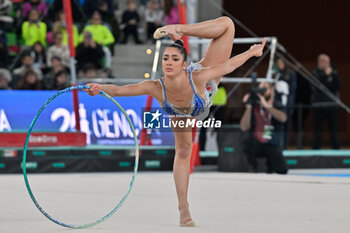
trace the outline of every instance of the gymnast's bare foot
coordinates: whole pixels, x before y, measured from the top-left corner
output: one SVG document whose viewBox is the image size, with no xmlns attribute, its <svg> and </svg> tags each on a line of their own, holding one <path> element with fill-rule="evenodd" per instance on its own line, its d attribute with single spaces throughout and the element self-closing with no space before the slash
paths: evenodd
<svg viewBox="0 0 350 233">
<path fill-rule="evenodd" d="M 173 41 L 180 40 L 182 36 L 182 35 L 179 30 L 176 26 L 177 25 L 168 25 L 157 29 L 154 33 L 154 35 L 153 35 L 155 39 L 159 39 L 165 36 L 169 36 Z"/>
</svg>

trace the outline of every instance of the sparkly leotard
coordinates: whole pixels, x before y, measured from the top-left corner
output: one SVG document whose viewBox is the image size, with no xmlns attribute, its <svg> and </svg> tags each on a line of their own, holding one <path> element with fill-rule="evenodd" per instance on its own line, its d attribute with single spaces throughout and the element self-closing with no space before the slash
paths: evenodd
<svg viewBox="0 0 350 233">
<path fill-rule="evenodd" d="M 206 86 L 205 91 L 205 98 L 201 97 L 197 92 L 192 79 L 192 72 L 200 69 L 203 67 L 199 64 L 195 63 L 187 67 L 186 71 L 189 72 L 189 78 L 190 82 L 193 92 L 193 96 L 191 101 L 189 105 L 189 109 L 188 113 L 184 108 L 180 108 L 168 101 L 163 80 L 161 78 L 160 81 L 163 91 L 163 107 L 164 111 L 173 116 L 178 116 L 195 117 L 202 120 L 206 118 L 209 113 L 209 109 L 212 104 L 212 100 L 214 96 L 217 91 L 217 85 L 215 80 L 211 80 Z"/>
</svg>

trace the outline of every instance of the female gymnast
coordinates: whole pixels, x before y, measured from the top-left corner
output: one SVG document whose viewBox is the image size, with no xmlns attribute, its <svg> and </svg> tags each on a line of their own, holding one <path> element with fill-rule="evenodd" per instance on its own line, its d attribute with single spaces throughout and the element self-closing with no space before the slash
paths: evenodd
<svg viewBox="0 0 350 233">
<path fill-rule="evenodd" d="M 169 115 L 174 116 L 171 121 L 183 120 L 187 116 L 204 119 L 208 113 L 211 102 L 222 76 L 226 74 L 230 73 L 243 64 L 250 58 L 255 56 L 258 57 L 262 55 L 266 40 L 261 44 L 252 45 L 249 50 L 234 57 L 230 58 L 234 37 L 235 29 L 234 24 L 230 18 L 226 17 L 221 17 L 216 19 L 189 25 L 170 25 L 160 28 L 153 34 L 156 39 L 169 35 L 175 42 L 166 48 L 162 57 L 162 65 L 164 76 L 159 80 L 149 80 L 134 84 L 122 86 L 112 85 L 86 84 L 91 88 L 85 90 L 91 96 L 97 95 L 101 90 L 112 96 L 127 96 L 150 95 L 154 97 Z M 194 227 L 195 224 L 191 217 L 187 197 L 189 183 L 190 167 L 190 159 L 192 148 L 192 130 L 173 126 L 175 142 L 175 155 L 173 171 L 178 200 L 178 206 L 180 217 L 180 226 Z M 212 39 L 204 56 L 201 61 L 191 66 L 187 67 L 187 54 L 180 39 L 184 35 Z"/>
</svg>

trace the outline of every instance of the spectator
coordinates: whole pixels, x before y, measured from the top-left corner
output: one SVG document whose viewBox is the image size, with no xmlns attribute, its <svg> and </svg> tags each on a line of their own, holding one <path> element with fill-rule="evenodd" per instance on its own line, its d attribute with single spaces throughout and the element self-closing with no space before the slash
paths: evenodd
<svg viewBox="0 0 350 233">
<path fill-rule="evenodd" d="M 96 68 L 93 64 L 89 63 L 86 63 L 83 68 L 78 74 L 78 79 L 91 79 L 102 78 L 106 78 L 111 77 L 111 73 L 107 70 L 103 69 L 96 69 Z"/>
<path fill-rule="evenodd" d="M 66 67 L 64 67 L 61 57 L 57 56 L 53 56 L 52 58 L 51 56 L 51 66 L 49 70 L 45 75 L 43 81 L 43 82 L 45 89 L 49 89 L 49 90 L 53 89 L 54 83 L 55 78 L 56 74 L 63 70 L 65 71 L 66 69 Z"/>
<path fill-rule="evenodd" d="M 16 79 L 23 77 L 26 72 L 29 71 L 29 70 L 34 72 L 40 81 L 41 81 L 43 76 L 41 71 L 33 67 L 33 58 L 30 51 L 24 51 L 21 55 L 21 60 L 22 66 L 14 70 L 13 73 L 13 74 L 18 77 Z"/>
<path fill-rule="evenodd" d="M 111 0 L 85 0 L 85 2 L 84 9 L 87 16 L 88 17 L 90 18 L 93 14 L 94 12 L 98 10 L 101 13 L 103 12 L 104 14 L 100 14 L 104 17 L 108 15 L 108 17 L 114 17 L 114 9 L 113 1 Z"/>
<path fill-rule="evenodd" d="M 338 126 L 338 115 L 337 104 L 331 99 L 321 91 L 317 88 L 313 86 L 312 89 L 312 102 L 313 108 L 314 136 L 313 149 L 320 149 L 322 146 L 322 137 L 323 121 L 326 120 L 329 128 L 331 140 L 331 145 L 332 149 L 339 149 Z M 312 73 L 326 88 L 334 94 L 337 95 L 340 88 L 340 79 L 337 70 L 331 66 L 331 61 L 329 56 L 325 54 L 320 54 L 318 57 L 318 66 Z"/>
<path fill-rule="evenodd" d="M 86 15 L 82 7 L 83 7 L 86 0 L 71 0 L 73 22 L 78 23 L 86 23 L 87 19 Z M 57 12 L 62 12 L 63 10 L 63 2 L 65 1 L 57 0 L 48 0 L 54 2 L 50 3 L 49 12 L 48 16 L 54 17 L 49 19 L 54 22 L 56 15 Z"/>
<path fill-rule="evenodd" d="M 37 42 L 41 42 L 45 47 L 46 45 L 46 40 L 47 28 L 46 24 L 40 21 L 39 18 L 39 11 L 36 9 L 32 9 L 29 13 L 28 21 L 25 21 L 22 25 L 22 36 L 24 41 L 27 46 L 32 46 Z"/>
<path fill-rule="evenodd" d="M 265 157 L 268 170 L 269 173 L 277 172 L 275 173 L 286 174 L 287 172 L 287 166 L 282 153 L 283 141 L 282 133 L 284 124 L 287 120 L 287 116 L 285 112 L 285 106 L 282 105 L 279 95 L 275 91 L 271 83 L 261 83 L 259 87 L 267 89 L 263 95 L 257 94 L 253 94 L 259 99 L 258 103 L 251 101 L 250 95 L 246 94 L 243 99 L 243 101 L 246 105 L 246 109 L 241 120 L 240 125 L 242 131 L 250 131 L 252 136 L 248 142 L 243 143 L 243 151 L 246 153 L 248 161 L 253 171 L 257 171 L 257 157 Z"/>
<path fill-rule="evenodd" d="M 295 100 L 295 96 L 297 85 L 296 74 L 292 71 L 288 70 L 283 59 L 279 58 L 276 61 L 277 66 L 278 70 L 279 80 L 284 81 L 288 84 L 288 94 L 286 106 L 287 106 L 287 120 L 284 127 L 284 144 L 283 148 L 286 149 L 289 143 L 289 135 L 290 125 L 292 118 L 294 107 Z"/>
<path fill-rule="evenodd" d="M 3 28 L 5 32 L 6 31 L 11 28 L 11 26 L 14 20 L 13 19 L 11 16 L 12 6 L 12 1 L 10 0 L 0 0 L 0 28 Z"/>
<path fill-rule="evenodd" d="M 69 87 L 69 80 L 67 72 L 65 70 L 61 70 L 55 74 L 54 80 L 52 88 L 54 90 L 62 90 Z"/>
<path fill-rule="evenodd" d="M 41 90 L 42 85 L 36 73 L 32 70 L 28 70 L 22 77 L 17 84 L 15 89 L 20 90 Z"/>
<path fill-rule="evenodd" d="M 1 33 L 0 36 L 0 68 L 7 68 L 7 67 L 9 63 L 9 55 L 8 50 L 6 44 L 6 38 L 4 33 Z"/>
<path fill-rule="evenodd" d="M 114 6 L 112 0 L 101 0 L 99 1 L 98 2 L 98 9 L 97 9 L 102 17 L 102 20 L 111 31 L 115 39 L 115 43 L 111 46 L 112 54 L 114 50 L 113 48 L 113 45 L 118 41 L 120 37 L 120 27 L 117 18 L 114 13 Z"/>
<path fill-rule="evenodd" d="M 32 9 L 37 9 L 40 14 L 45 17 L 47 16 L 47 6 L 45 2 L 46 1 L 40 0 L 30 0 L 25 3 L 24 4 L 22 10 L 22 17 L 26 18 Z"/>
<path fill-rule="evenodd" d="M 5 69 L 0 68 L 0 90 L 8 90 L 10 89 L 9 84 L 11 81 L 11 76 L 9 71 Z"/>
<path fill-rule="evenodd" d="M 153 34 L 157 28 L 162 26 L 163 12 L 163 11 L 159 9 L 159 6 L 157 0 L 150 0 L 147 4 L 147 8 L 145 12 L 145 18 L 147 25 L 147 39 L 150 41 L 156 42 L 155 41 L 153 37 Z"/>
<path fill-rule="evenodd" d="M 93 39 L 91 32 L 87 31 L 84 32 L 83 42 L 77 47 L 76 58 L 77 62 L 78 70 L 82 70 L 84 66 L 88 63 L 90 63 L 94 65 L 97 69 L 101 69 L 103 68 L 102 61 L 104 54 L 102 46 L 96 43 Z"/>
<path fill-rule="evenodd" d="M 311 108 L 309 107 L 303 107 L 306 106 L 311 106 L 311 86 L 308 80 L 306 80 L 298 71 L 296 74 L 296 80 L 297 86 L 295 96 L 295 107 L 296 107 L 295 111 L 293 115 L 293 124 L 295 132 L 297 132 L 297 139 L 296 143 L 297 145 L 297 149 L 302 149 L 303 147 L 303 141 L 305 124 L 310 112 L 311 112 Z"/>
<path fill-rule="evenodd" d="M 53 27 L 53 34 L 56 32 L 61 32 L 62 34 L 62 44 L 64 45 L 68 45 L 68 35 L 66 27 L 65 16 L 64 12 L 60 11 L 57 15 L 56 20 Z M 75 47 L 77 47 L 79 43 L 79 34 L 77 26 L 73 25 L 73 42 Z"/>
<path fill-rule="evenodd" d="M 89 63 L 85 65 L 83 69 L 83 78 L 90 79 L 94 79 L 98 77 L 97 72 L 97 71 L 94 65 L 90 63 Z"/>
<path fill-rule="evenodd" d="M 166 25 L 173 24 L 178 24 L 179 22 L 179 15 L 177 6 L 174 4 L 174 0 L 163 0 L 163 5 L 165 17 L 165 23 Z"/>
<path fill-rule="evenodd" d="M 94 41 L 104 46 L 108 46 L 114 43 L 116 41 L 115 40 L 110 30 L 107 26 L 103 25 L 102 26 L 102 21 L 100 13 L 97 11 L 95 11 L 92 16 L 91 20 L 91 24 L 86 26 L 83 30 L 83 32 L 89 31 L 92 35 Z M 82 34 L 80 38 L 81 43 L 84 39 L 84 34 Z"/>
<path fill-rule="evenodd" d="M 46 62 L 46 56 L 45 49 L 41 43 L 39 42 L 35 42 L 35 43 L 32 48 L 32 49 L 34 60 L 33 66 L 34 68 L 35 69 L 43 71 L 47 67 Z"/>
<path fill-rule="evenodd" d="M 139 38 L 138 33 L 138 23 L 140 22 L 140 18 L 138 13 L 136 9 L 137 9 L 137 6 L 134 0 L 129 0 L 127 6 L 127 10 L 124 11 L 122 17 L 122 24 L 124 28 L 123 30 L 124 36 L 123 40 L 120 42 L 123 44 L 127 43 L 127 42 L 129 35 L 132 35 L 136 44 L 140 44 L 142 43 Z"/>
<path fill-rule="evenodd" d="M 55 56 L 60 58 L 62 62 L 65 67 L 69 67 L 69 56 L 70 54 L 68 46 L 62 44 L 63 38 L 62 32 L 61 31 L 57 31 L 53 33 L 53 36 L 54 44 L 48 48 L 47 53 L 47 64 L 50 68 L 51 66 L 51 58 Z"/>
</svg>

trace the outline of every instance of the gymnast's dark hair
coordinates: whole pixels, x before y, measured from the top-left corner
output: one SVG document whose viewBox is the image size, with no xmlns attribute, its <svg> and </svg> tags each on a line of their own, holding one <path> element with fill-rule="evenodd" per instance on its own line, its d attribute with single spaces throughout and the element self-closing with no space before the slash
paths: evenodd
<svg viewBox="0 0 350 233">
<path fill-rule="evenodd" d="M 178 49 L 178 50 L 184 57 L 184 62 L 187 61 L 187 52 L 182 41 L 180 40 L 176 40 L 176 41 L 168 46 L 168 47 L 172 47 Z"/>
</svg>

